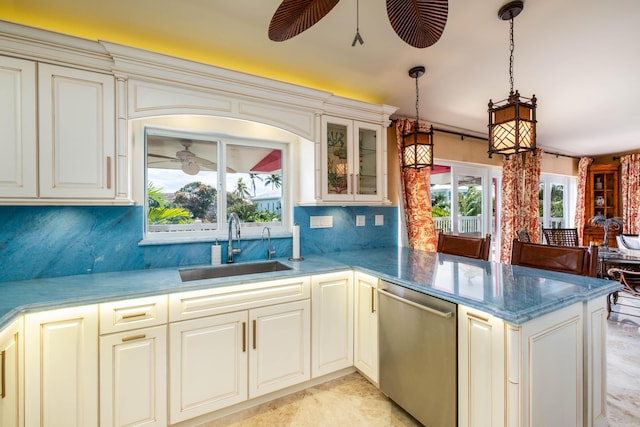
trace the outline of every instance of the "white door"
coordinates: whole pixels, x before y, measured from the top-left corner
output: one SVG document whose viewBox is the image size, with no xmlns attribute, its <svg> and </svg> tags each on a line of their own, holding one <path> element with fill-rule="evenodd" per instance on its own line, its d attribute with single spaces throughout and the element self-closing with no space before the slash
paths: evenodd
<svg viewBox="0 0 640 427">
<path fill-rule="evenodd" d="M 98 320 L 97 305 L 74 307 L 25 315 L 25 409 L 25 427 L 90 427 L 98 425 Z"/>
<path fill-rule="evenodd" d="M 62 198 L 115 198 L 114 176 L 115 168 L 115 99 L 114 78 L 108 75 L 46 64 L 38 64 L 38 81 L 39 85 L 38 100 L 39 118 L 40 196 Z"/>
<path fill-rule="evenodd" d="M 355 292 L 355 310 L 354 333 L 355 338 L 354 361 L 354 366 L 375 383 L 379 382 L 378 363 L 378 315 L 377 311 L 378 305 L 378 296 L 376 291 L 377 287 L 378 279 L 360 272 L 356 272 L 354 284 Z"/>
<path fill-rule="evenodd" d="M 22 318 L 20 318 L 0 332 L 0 426 L 7 427 L 22 427 L 24 420 L 24 410 L 23 399 L 21 393 L 23 389 L 23 372 L 22 357 L 23 349 L 21 346 L 23 342 L 23 327 Z"/>
<path fill-rule="evenodd" d="M 171 424 L 213 411 L 243 401 L 247 399 L 248 311 L 238 312 L 213 316 L 170 324 L 170 420 Z"/>
<path fill-rule="evenodd" d="M 312 330 L 311 334 L 313 354 L 312 359 L 312 377 L 318 377 L 353 365 L 353 273 L 351 271 L 312 276 Z"/>
<path fill-rule="evenodd" d="M 252 398 L 302 382 L 310 379 L 310 300 L 303 300 L 250 310 L 249 317 L 250 322 L 249 397 Z"/>
<path fill-rule="evenodd" d="M 37 196 L 36 117 L 36 67 L 34 62 L 8 57 L 0 56 L 0 122 L 0 182 L 0 197 L 27 197 L 32 198 Z"/>
<path fill-rule="evenodd" d="M 166 427 L 166 342 L 166 325 L 100 336 L 100 426 L 105 427 L 144 426 Z"/>
</svg>

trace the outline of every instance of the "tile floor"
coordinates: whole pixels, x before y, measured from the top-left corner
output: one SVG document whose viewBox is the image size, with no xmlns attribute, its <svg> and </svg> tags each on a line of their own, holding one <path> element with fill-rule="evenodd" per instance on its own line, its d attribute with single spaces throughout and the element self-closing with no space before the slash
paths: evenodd
<svg viewBox="0 0 640 427">
<path fill-rule="evenodd" d="M 337 426 L 360 427 L 388 426 L 392 427 L 421 426 L 418 422 L 386 397 L 357 372 L 334 380 L 214 421 L 203 424 L 198 427 L 333 427 Z M 640 317 L 624 314 L 612 314 L 608 327 L 608 417 L 611 427 L 640 427 Z M 623 312 L 640 314 L 640 302 L 635 302 L 639 305 L 636 311 L 624 308 Z"/>
</svg>

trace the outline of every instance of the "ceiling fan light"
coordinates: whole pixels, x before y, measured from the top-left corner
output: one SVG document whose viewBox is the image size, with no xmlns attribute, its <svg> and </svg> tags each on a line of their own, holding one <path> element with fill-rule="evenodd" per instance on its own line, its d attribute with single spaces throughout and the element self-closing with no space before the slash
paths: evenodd
<svg viewBox="0 0 640 427">
<path fill-rule="evenodd" d="M 190 175 L 196 175 L 200 172 L 200 168 L 198 164 L 194 162 L 190 161 L 186 161 L 182 163 L 182 168 L 181 168 L 184 173 Z"/>
</svg>

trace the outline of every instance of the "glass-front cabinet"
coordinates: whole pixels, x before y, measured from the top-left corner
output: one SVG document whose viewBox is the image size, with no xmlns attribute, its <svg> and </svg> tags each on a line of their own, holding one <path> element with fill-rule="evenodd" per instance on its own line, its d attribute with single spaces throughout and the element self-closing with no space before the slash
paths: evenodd
<svg viewBox="0 0 640 427">
<path fill-rule="evenodd" d="M 383 186 L 384 165 L 383 160 L 382 127 L 379 125 L 340 118 L 324 116 L 322 122 L 322 154 L 321 158 L 322 188 L 322 197 L 323 201 L 383 202 L 386 198 Z"/>
</svg>

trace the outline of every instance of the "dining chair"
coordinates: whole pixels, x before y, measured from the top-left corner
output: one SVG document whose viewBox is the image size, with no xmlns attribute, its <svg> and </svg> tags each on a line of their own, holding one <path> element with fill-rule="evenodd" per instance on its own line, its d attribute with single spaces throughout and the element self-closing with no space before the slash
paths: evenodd
<svg viewBox="0 0 640 427">
<path fill-rule="evenodd" d="M 438 240 L 437 252 L 446 254 L 462 256 L 475 259 L 488 260 L 490 251 L 491 241 L 491 235 L 487 234 L 484 238 L 477 238 L 439 233 Z"/>
<path fill-rule="evenodd" d="M 511 264 L 527 267 L 593 277 L 597 277 L 598 251 L 597 246 L 579 247 L 555 246 L 521 242 L 514 239 L 513 241 L 511 257 Z"/>
<path fill-rule="evenodd" d="M 527 243 L 531 243 L 531 239 L 529 234 L 527 230 L 519 230 L 517 231 L 516 232 L 516 237 L 518 241 Z"/>
<path fill-rule="evenodd" d="M 610 317 L 612 310 L 612 305 L 618 304 L 619 293 L 621 292 L 632 297 L 640 298 L 640 271 L 635 271 L 618 268 L 610 268 L 607 272 L 608 276 L 613 279 L 617 279 L 624 287 L 617 291 L 608 294 L 607 299 L 607 318 Z M 638 305 L 630 305 L 628 306 L 638 308 Z"/>
<path fill-rule="evenodd" d="M 548 245 L 561 246 L 578 246 L 578 235 L 577 228 L 543 228 L 542 230 L 545 240 Z"/>
</svg>

